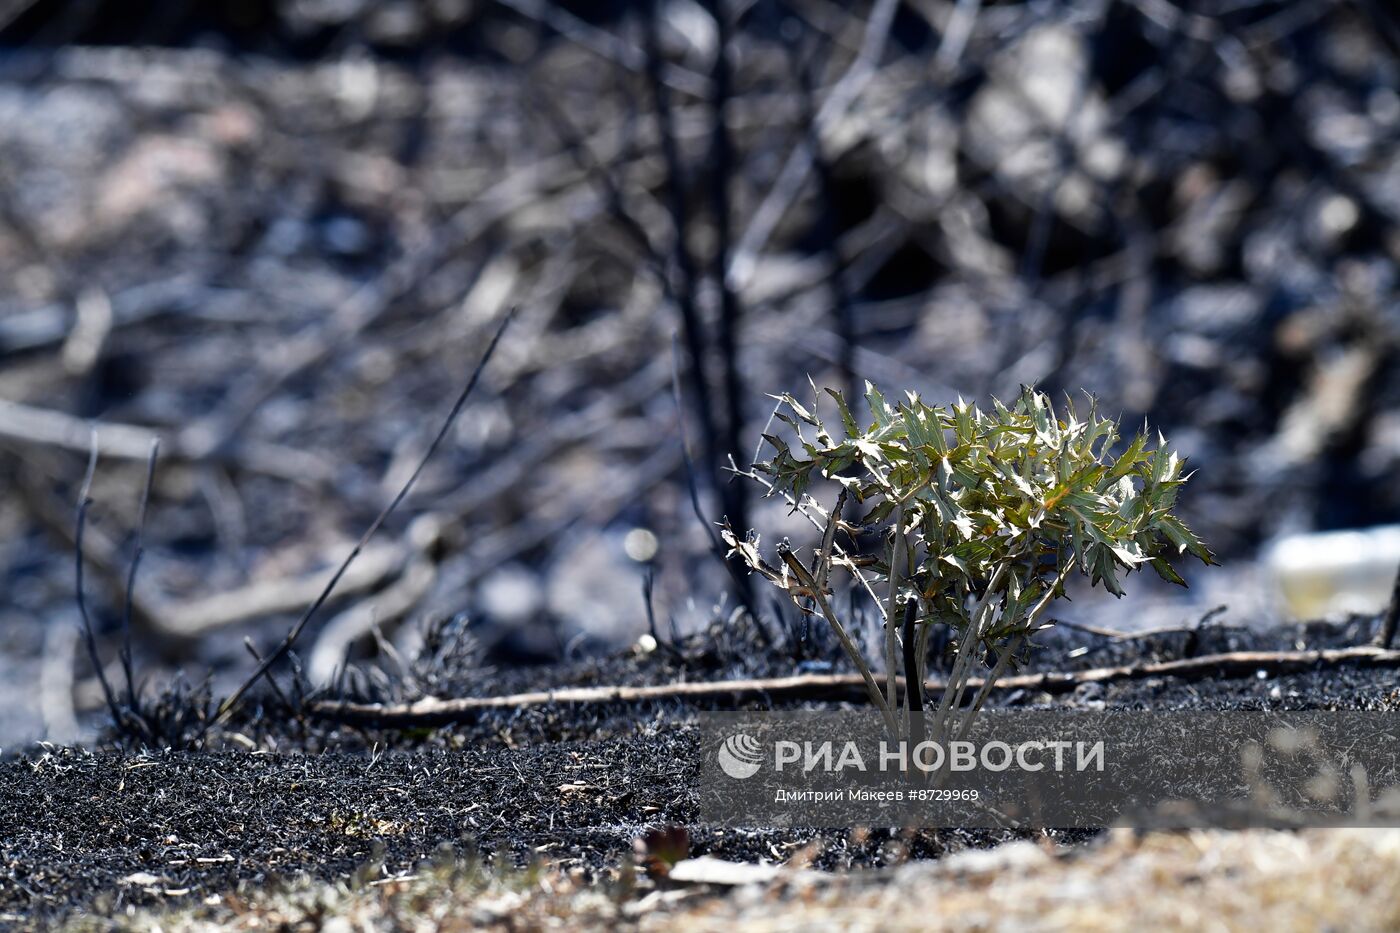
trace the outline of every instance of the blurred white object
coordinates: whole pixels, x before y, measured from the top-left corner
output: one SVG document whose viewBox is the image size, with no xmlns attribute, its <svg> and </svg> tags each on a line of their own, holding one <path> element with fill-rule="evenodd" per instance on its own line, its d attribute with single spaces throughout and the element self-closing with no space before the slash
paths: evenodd
<svg viewBox="0 0 1400 933">
<path fill-rule="evenodd" d="M 1389 602 L 1400 563 L 1400 524 L 1353 530 L 1291 535 L 1278 539 L 1265 553 L 1265 562 L 1286 607 L 1299 620 L 1309 620 L 1345 613 L 1369 614 L 1382 611 Z"/>
</svg>

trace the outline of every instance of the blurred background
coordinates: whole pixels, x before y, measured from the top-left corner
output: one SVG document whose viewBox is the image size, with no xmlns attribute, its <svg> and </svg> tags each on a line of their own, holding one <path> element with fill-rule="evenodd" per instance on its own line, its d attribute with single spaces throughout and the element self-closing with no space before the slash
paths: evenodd
<svg viewBox="0 0 1400 933">
<path fill-rule="evenodd" d="M 313 678 L 376 648 L 373 627 L 408 651 L 422 619 L 462 616 L 493 664 L 549 662 L 630 646 L 647 628 L 644 578 L 662 629 L 692 630 L 733 611 L 737 595 L 690 500 L 683 437 L 705 518 L 797 537 L 807 532 L 723 468 L 751 461 L 775 393 L 873 382 L 937 402 L 1014 396 L 1020 383 L 1097 396 L 1103 410 L 1162 429 L 1198 472 L 1183 495 L 1183 515 L 1224 561 L 1178 592 L 1137 574 L 1124 601 L 1081 592 L 1062 618 L 1117 629 L 1188 622 L 1223 603 L 1233 621 L 1264 625 L 1287 615 L 1267 556 L 1286 535 L 1400 521 L 1397 261 L 1400 257 L 1400 18 L 1381 0 L 1085 0 L 1059 3 L 976 0 L 658 0 L 638 3 L 456 0 L 0 3 L 0 743 L 73 738 L 101 698 L 78 633 L 73 581 L 75 512 L 94 428 L 99 455 L 84 549 L 104 663 L 115 660 L 150 440 L 162 439 L 132 617 L 138 666 L 157 680 L 178 668 L 233 684 L 252 666 L 242 639 L 271 646 L 410 472 L 508 307 L 521 310 L 448 442 L 298 647 Z"/>
</svg>

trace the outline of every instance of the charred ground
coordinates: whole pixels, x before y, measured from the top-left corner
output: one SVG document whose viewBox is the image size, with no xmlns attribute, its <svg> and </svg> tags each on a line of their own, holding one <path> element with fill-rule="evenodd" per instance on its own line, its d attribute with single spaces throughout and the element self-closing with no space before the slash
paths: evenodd
<svg viewBox="0 0 1400 933">
<path fill-rule="evenodd" d="M 799 854 L 818 868 L 876 867 L 1016 838 L 1015 832 L 932 830 L 925 831 L 715 830 L 695 824 L 699 753 L 685 704 L 547 707 L 483 716 L 471 723 L 413 734 L 362 731 L 285 721 L 259 738 L 277 753 L 237 751 L 237 726 L 211 740 L 225 750 L 96 752 L 36 748 L 0 763 L 0 914 L 50 921 L 82 911 L 114 917 L 128 906 L 190 902 L 215 894 L 253 890 L 301 876 L 363 883 L 412 872 L 422 860 L 489 858 L 501 866 L 546 863 L 612 884 L 620 899 L 637 896 L 625 879 L 637 841 L 658 827 L 685 827 L 689 851 L 744 862 L 785 861 Z M 1181 709 L 1397 709 L 1400 685 L 1393 670 L 1342 670 L 1183 681 L 1165 678 L 1086 687 L 1065 698 L 1014 692 L 996 698 L 1002 706 Z M 1375 622 L 1361 618 L 1345 625 L 1292 626 L 1266 632 L 1219 625 L 1124 641 L 1065 630 L 1055 635 L 1038 658 L 1049 669 L 1150 662 L 1197 652 L 1343 647 L 1368 639 Z M 530 686 L 653 682 L 687 675 L 684 659 L 631 653 L 600 662 L 535 671 Z M 518 690 L 528 672 L 499 675 L 480 668 L 477 686 L 483 695 Z M 1053 831 L 1043 838 L 1074 845 L 1095 834 Z M 756 649 L 729 673 L 755 674 Z M 697 661 L 689 674 L 717 674 L 709 662 Z M 271 699 L 260 721 L 276 721 Z"/>
</svg>

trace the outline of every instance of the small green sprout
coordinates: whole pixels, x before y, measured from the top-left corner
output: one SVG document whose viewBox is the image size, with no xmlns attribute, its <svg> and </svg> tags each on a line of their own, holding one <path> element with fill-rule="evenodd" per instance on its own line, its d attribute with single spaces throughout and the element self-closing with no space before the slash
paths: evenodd
<svg viewBox="0 0 1400 933">
<path fill-rule="evenodd" d="M 1123 594 L 1120 577 L 1148 565 L 1169 582 L 1186 585 L 1171 560 L 1187 554 L 1211 565 L 1215 557 L 1172 511 L 1187 474 L 1159 432 L 1154 450 L 1142 433 L 1115 456 L 1118 422 L 1099 416 L 1093 400 L 1083 418 L 1070 402 L 1060 418 L 1046 395 L 1027 386 L 1012 408 L 994 399 L 989 412 L 961 401 L 949 408 L 926 405 L 913 392 L 895 406 L 868 383 L 866 397 L 873 421 L 861 428 L 841 393 L 827 389 L 841 416 L 839 439 L 817 411 L 784 394 L 774 417 L 789 427 L 792 438 L 764 434 L 775 454 L 743 474 L 786 500 L 824 532 L 808 564 L 783 542 L 777 567 L 762 558 L 756 533 L 742 539 L 726 526 L 724 540 L 746 565 L 789 593 L 803 611 L 822 615 L 832 627 L 890 728 L 898 734 L 897 673 L 901 668 L 924 684 L 929 634 L 935 625 L 947 625 L 956 641 L 955 657 L 934 724 L 944 731 L 951 711 L 961 710 L 973 668 L 983 659 L 992 667 L 964 717 L 962 732 L 985 700 L 992 684 L 1028 647 L 1030 636 L 1049 625 L 1043 615 L 1075 569 L 1117 596 Z M 838 569 L 870 595 L 884 616 L 884 688 L 832 605 L 831 580 Z M 922 689 L 905 690 L 906 712 L 922 714 Z M 835 492 L 835 502 L 826 506 L 812 495 L 819 479 Z M 856 541 L 879 540 L 878 554 L 863 557 Z"/>
</svg>

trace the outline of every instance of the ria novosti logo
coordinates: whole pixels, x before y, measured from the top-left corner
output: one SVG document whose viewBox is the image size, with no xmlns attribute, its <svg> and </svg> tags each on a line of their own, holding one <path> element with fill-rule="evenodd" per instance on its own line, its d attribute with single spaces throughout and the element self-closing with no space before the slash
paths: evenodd
<svg viewBox="0 0 1400 933">
<path fill-rule="evenodd" d="M 727 737 L 721 744 L 716 757 L 721 769 L 728 776 L 735 779 L 744 779 L 754 776 L 760 769 L 762 757 L 760 742 L 752 736 L 744 733 L 735 733 Z"/>
<path fill-rule="evenodd" d="M 1105 771 L 1105 741 L 1033 740 L 1014 743 L 990 741 L 980 745 L 963 739 L 948 742 L 924 741 L 911 747 L 903 740 L 893 744 L 881 740 L 875 750 L 856 741 L 806 741 L 778 740 L 773 743 L 773 769 L 776 774 L 791 773 L 891 772 L 906 773 L 913 769 L 928 773 L 981 771 L 992 773 L 1014 770 L 1028 772 Z M 732 779 L 747 779 L 761 770 L 765 745 L 749 733 L 730 733 L 720 744 L 716 757 L 722 771 Z"/>
</svg>

